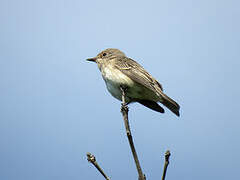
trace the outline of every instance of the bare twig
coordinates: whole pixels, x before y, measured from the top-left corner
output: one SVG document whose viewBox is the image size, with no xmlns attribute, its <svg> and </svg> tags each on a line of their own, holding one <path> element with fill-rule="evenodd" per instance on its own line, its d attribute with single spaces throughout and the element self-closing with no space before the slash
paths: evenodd
<svg viewBox="0 0 240 180">
<path fill-rule="evenodd" d="M 169 164 L 169 158 L 171 154 L 169 150 L 168 149 L 165 153 L 165 160 L 163 173 L 162 178 L 162 180 L 165 180 L 166 172 L 167 172 L 167 168 Z"/>
<path fill-rule="evenodd" d="M 136 151 L 134 145 L 132 137 L 130 128 L 129 124 L 128 115 L 128 107 L 126 103 L 125 96 L 125 91 L 127 90 L 121 87 L 120 90 L 121 88 L 122 94 L 122 103 L 121 110 L 123 117 L 126 130 L 126 132 L 130 146 L 135 162 L 139 177 L 138 179 L 141 180 L 146 180 L 146 178 L 142 171 L 139 160 L 138 159 Z"/>
<path fill-rule="evenodd" d="M 95 166 L 98 170 L 104 177 L 106 180 L 110 180 L 109 176 L 108 178 L 107 176 L 98 164 L 96 160 L 95 156 L 88 152 L 87 155 L 87 160 Z"/>
<path fill-rule="evenodd" d="M 126 101 L 126 94 L 125 94 L 127 89 L 122 87 L 120 87 L 120 88 L 122 92 L 122 99 L 121 112 L 123 116 L 124 122 L 125 127 L 127 136 L 132 153 L 135 163 L 138 173 L 138 180 L 146 180 L 146 178 L 145 174 L 143 174 L 137 154 L 133 141 L 128 118 L 128 112 L 129 110 Z M 110 180 L 110 179 L 104 172 L 98 164 L 96 160 L 95 156 L 90 153 L 87 153 L 87 160 L 95 166 L 99 172 L 103 175 L 106 180 Z M 168 149 L 165 153 L 165 160 L 163 173 L 162 178 L 162 180 L 165 180 L 167 170 L 169 163 L 169 159 L 170 155 L 171 155 L 169 150 Z"/>
</svg>

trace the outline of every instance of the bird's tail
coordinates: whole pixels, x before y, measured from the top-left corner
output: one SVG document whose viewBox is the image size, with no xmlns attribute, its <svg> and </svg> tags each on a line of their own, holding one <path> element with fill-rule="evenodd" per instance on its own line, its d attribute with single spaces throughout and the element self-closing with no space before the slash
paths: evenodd
<svg viewBox="0 0 240 180">
<path fill-rule="evenodd" d="M 161 93 L 161 97 L 162 97 L 160 101 L 160 102 L 175 114 L 178 116 L 180 116 L 179 112 L 180 106 L 172 99 L 162 92 Z"/>
</svg>

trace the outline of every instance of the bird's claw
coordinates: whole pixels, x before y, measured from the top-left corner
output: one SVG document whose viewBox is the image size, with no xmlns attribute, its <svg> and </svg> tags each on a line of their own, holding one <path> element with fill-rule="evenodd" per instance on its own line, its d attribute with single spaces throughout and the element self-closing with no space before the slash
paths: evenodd
<svg viewBox="0 0 240 180">
<path fill-rule="evenodd" d="M 123 111 L 128 112 L 129 109 L 126 103 L 121 103 L 121 112 L 125 112 Z"/>
</svg>

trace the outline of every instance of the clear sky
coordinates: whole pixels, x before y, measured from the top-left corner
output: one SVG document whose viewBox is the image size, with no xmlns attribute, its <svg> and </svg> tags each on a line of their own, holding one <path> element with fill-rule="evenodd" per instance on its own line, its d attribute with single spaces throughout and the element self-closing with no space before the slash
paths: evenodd
<svg viewBox="0 0 240 180">
<path fill-rule="evenodd" d="M 25 0 L 0 0 L 0 169 L 0 180 L 84 180 L 89 179 L 100 180 L 104 179 L 86 159 L 86 153 L 90 152 L 96 155 L 98 161 L 105 171 L 113 180 L 128 179 L 137 179 L 137 174 L 128 143 L 120 110 L 120 101 L 115 99 L 108 93 L 96 64 L 84 61 L 106 48 L 119 48 L 128 56 L 136 60 L 142 65 L 163 85 L 164 91 L 181 105 L 180 119 L 167 110 L 165 114 L 154 112 L 138 104 L 131 104 L 129 115 L 132 132 L 143 170 L 149 180 L 160 179 L 162 173 L 165 150 L 170 149 L 172 153 L 166 179 L 199 180 L 216 179 L 220 180 L 239 179 L 240 155 L 240 117 L 239 113 L 240 91 L 240 0 L 208 0 L 194 1 L 188 0 L 122 1 L 44 0 L 39 1 Z"/>
</svg>

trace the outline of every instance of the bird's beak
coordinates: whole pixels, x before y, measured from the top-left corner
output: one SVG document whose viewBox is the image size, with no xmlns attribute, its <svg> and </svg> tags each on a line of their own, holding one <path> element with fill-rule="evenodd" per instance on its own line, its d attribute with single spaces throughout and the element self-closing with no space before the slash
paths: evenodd
<svg viewBox="0 0 240 180">
<path fill-rule="evenodd" d="M 97 62 L 96 61 L 97 58 L 96 57 L 92 58 L 88 58 L 87 61 Z"/>
</svg>

